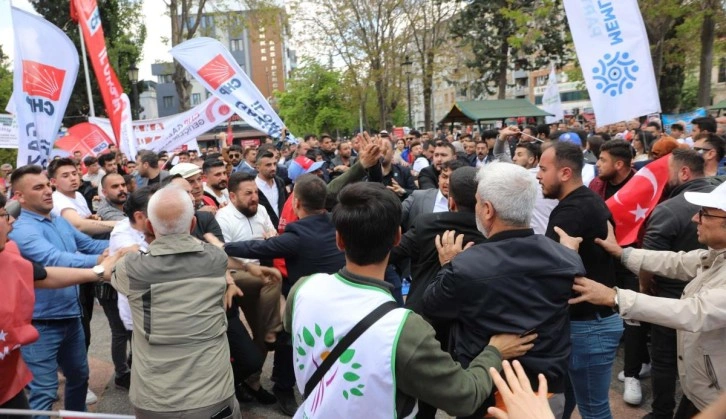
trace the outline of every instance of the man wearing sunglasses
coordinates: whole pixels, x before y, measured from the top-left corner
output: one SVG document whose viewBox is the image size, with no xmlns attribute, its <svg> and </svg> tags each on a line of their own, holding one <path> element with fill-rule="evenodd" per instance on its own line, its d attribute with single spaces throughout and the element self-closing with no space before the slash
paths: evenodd
<svg viewBox="0 0 726 419">
<path fill-rule="evenodd" d="M 629 248 L 624 249 L 619 246 L 611 230 L 606 240 L 597 240 L 600 245 L 635 273 L 643 271 L 687 283 L 679 299 L 655 297 L 633 291 L 607 287 L 585 278 L 577 278 L 573 290 L 580 295 L 572 299 L 571 303 L 587 302 L 611 307 L 625 319 L 650 322 L 654 325 L 676 329 L 677 339 L 677 367 L 683 393 L 675 418 L 691 418 L 717 400 L 726 383 L 726 184 L 722 184 L 710 192 L 685 192 L 682 197 L 697 210 L 691 212 L 691 222 L 696 225 L 698 242 L 707 247 L 686 252 L 660 251 Z M 574 243 L 567 239 L 561 242 Z M 653 340 L 653 349 L 658 344 Z"/>
<path fill-rule="evenodd" d="M 721 161 L 724 157 L 726 149 L 726 141 L 722 137 L 712 133 L 706 132 L 702 132 L 694 136 L 694 145 L 693 149 L 697 151 L 704 158 L 705 164 L 705 176 L 720 176 L 726 174 L 726 169 L 722 166 L 720 166 Z"/>
</svg>

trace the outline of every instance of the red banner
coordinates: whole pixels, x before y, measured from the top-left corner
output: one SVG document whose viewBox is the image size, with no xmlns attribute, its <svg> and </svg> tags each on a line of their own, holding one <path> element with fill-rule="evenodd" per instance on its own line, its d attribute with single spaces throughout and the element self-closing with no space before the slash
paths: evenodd
<svg viewBox="0 0 726 419">
<path fill-rule="evenodd" d="M 110 64 L 101 23 L 101 19 L 96 0 L 71 0 L 71 18 L 81 26 L 88 53 L 99 85 L 106 108 L 106 112 L 111 122 L 117 146 L 121 137 L 121 125 L 123 105 L 121 100 L 122 88 L 114 71 Z"/>
<path fill-rule="evenodd" d="M 68 135 L 56 141 L 55 145 L 59 148 L 67 151 L 72 154 L 76 151 L 81 151 L 83 159 L 87 156 L 95 156 L 108 150 L 111 140 L 100 127 L 90 123 L 81 123 L 71 127 L 68 131 Z"/>
</svg>

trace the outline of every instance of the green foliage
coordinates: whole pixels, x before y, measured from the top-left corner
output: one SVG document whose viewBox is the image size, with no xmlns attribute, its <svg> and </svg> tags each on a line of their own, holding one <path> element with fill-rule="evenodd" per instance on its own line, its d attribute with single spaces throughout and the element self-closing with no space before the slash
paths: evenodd
<svg viewBox="0 0 726 419">
<path fill-rule="evenodd" d="M 13 85 L 12 69 L 11 69 L 7 58 L 2 51 L 2 46 L 0 46 L 0 113 L 3 113 L 10 99 L 12 93 Z"/>
<path fill-rule="evenodd" d="M 334 133 L 338 131 L 349 132 L 356 125 L 358 113 L 357 107 L 351 106 L 350 93 L 344 84 L 342 75 L 337 71 L 329 69 L 317 63 L 309 61 L 294 71 L 293 76 L 287 81 L 286 92 L 276 92 L 280 115 L 289 129 L 298 136 L 307 133 Z"/>
<path fill-rule="evenodd" d="M 15 168 L 16 166 L 18 150 L 16 149 L 0 149 L 0 164 L 9 163 Z"/>
<path fill-rule="evenodd" d="M 131 84 L 126 73 L 132 62 L 140 63 L 143 45 L 146 35 L 146 29 L 142 12 L 142 2 L 135 0 L 107 0 L 98 2 L 109 60 L 124 90 L 130 96 Z M 77 24 L 70 17 L 70 0 L 30 0 L 36 11 L 49 21 L 63 30 L 74 43 L 81 60 L 80 38 Z M 89 113 L 88 101 L 83 66 L 81 65 L 69 104 L 63 122 L 65 126 L 71 126 L 85 121 Z M 89 58 L 89 68 L 91 84 L 92 97 L 96 114 L 100 116 L 105 114 L 105 109 L 98 84 L 98 80 L 94 73 Z"/>
<path fill-rule="evenodd" d="M 473 56 L 465 64 L 470 68 L 477 69 L 482 76 L 481 87 L 491 94 L 495 93 L 493 87 L 504 88 L 500 85 L 507 71 L 516 69 L 529 70 L 544 67 L 554 58 L 559 58 L 562 63 L 567 54 L 565 36 L 565 16 L 561 3 L 553 0 L 464 0 L 465 5 L 451 26 L 453 37 L 472 49 Z"/>
</svg>

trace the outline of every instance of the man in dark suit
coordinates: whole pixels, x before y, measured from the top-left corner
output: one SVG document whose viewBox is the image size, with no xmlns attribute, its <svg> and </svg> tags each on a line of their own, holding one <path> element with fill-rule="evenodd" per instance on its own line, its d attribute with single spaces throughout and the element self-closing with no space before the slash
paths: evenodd
<svg viewBox="0 0 726 419">
<path fill-rule="evenodd" d="M 280 177 L 276 175 L 278 168 L 276 156 L 272 150 L 268 150 L 257 154 L 256 164 L 258 172 L 255 181 L 257 185 L 259 193 L 259 203 L 265 207 L 273 225 L 277 228 L 279 224 L 280 214 L 287 198 L 287 191 L 285 187 L 285 181 Z"/>
<path fill-rule="evenodd" d="M 327 189 L 325 182 L 314 174 L 305 174 L 296 178 L 293 193 L 293 208 L 299 220 L 287 225 L 281 235 L 264 240 L 250 240 L 241 242 L 227 243 L 224 248 L 229 256 L 262 259 L 285 258 L 288 275 L 282 291 L 285 297 L 293 284 L 302 277 L 317 273 L 333 274 L 345 266 L 345 255 L 338 248 L 336 242 L 336 230 L 325 208 Z M 275 361 L 273 372 L 275 384 L 273 390 L 283 412 L 290 416 L 294 416 L 297 406 L 293 390 L 295 382 L 292 349 L 292 345 L 284 343 L 285 339 L 278 335 L 278 346 L 275 352 Z"/>
<path fill-rule="evenodd" d="M 431 165 L 423 169 L 419 173 L 418 182 L 419 189 L 434 189 L 438 188 L 439 176 L 444 162 L 456 159 L 456 151 L 453 145 L 445 141 L 441 141 L 436 143 Z"/>
<path fill-rule="evenodd" d="M 437 188 L 423 190 L 413 191 L 409 197 L 405 199 L 402 205 L 403 216 L 402 217 L 402 227 L 405 232 L 412 227 L 419 215 L 424 214 L 448 211 L 449 179 L 453 171 L 467 165 L 458 159 L 454 159 L 442 163 L 441 168 L 437 182 Z"/>
<path fill-rule="evenodd" d="M 435 237 L 450 229 L 464 235 L 464 243 L 473 242 L 478 244 L 485 238 L 477 228 L 475 214 L 477 181 L 476 177 L 477 169 L 472 167 L 461 167 L 453 172 L 450 177 L 448 201 L 451 211 L 425 214 L 418 217 L 411 228 L 402 237 L 398 246 L 393 248 L 390 257 L 390 263 L 395 264 L 410 258 L 412 282 L 406 303 L 406 307 L 419 314 L 423 314 L 423 294 L 428 286 L 435 278 L 441 267 L 435 243 Z M 427 319 L 434 327 L 437 339 L 445 350 L 449 347 L 449 336 L 451 321 L 434 321 Z M 434 407 L 419 402 L 419 412 L 416 418 L 434 418 L 436 411 Z"/>
</svg>

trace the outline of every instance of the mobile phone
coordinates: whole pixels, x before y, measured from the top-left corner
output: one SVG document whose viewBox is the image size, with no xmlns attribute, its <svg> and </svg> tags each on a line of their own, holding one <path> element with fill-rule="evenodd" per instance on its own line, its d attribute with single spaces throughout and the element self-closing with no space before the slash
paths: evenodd
<svg viewBox="0 0 726 419">
<path fill-rule="evenodd" d="M 211 419 L 224 419 L 232 416 L 232 410 L 230 406 L 227 406 L 221 410 L 213 415 L 212 414 Z"/>
<path fill-rule="evenodd" d="M 536 328 L 532 328 L 532 329 L 526 331 L 519 335 L 520 338 L 530 335 L 536 332 Z"/>
</svg>

